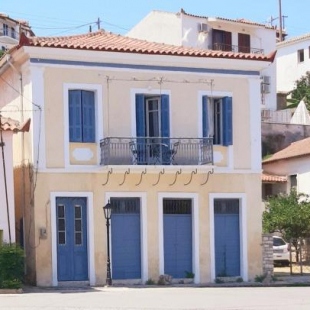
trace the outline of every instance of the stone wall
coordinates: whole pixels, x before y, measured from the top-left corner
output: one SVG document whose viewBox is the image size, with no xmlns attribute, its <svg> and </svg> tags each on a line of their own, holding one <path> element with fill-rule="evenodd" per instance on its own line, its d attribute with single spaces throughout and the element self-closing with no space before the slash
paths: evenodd
<svg viewBox="0 0 310 310">
<path fill-rule="evenodd" d="M 273 259 L 273 235 L 271 234 L 263 234 L 262 237 L 262 246 L 263 256 L 262 254 L 263 260 L 263 274 L 268 275 L 273 275 L 274 268 Z"/>
<path fill-rule="evenodd" d="M 272 123 L 262 122 L 262 155 L 263 157 L 267 155 L 273 154 L 285 148 L 294 142 L 310 137 L 310 125 L 283 124 L 277 123 Z"/>
</svg>

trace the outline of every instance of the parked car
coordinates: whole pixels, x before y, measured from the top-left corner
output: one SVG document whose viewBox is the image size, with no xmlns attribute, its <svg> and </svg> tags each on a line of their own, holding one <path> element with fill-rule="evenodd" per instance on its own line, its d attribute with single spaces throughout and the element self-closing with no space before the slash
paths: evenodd
<svg viewBox="0 0 310 310">
<path fill-rule="evenodd" d="M 289 266 L 290 264 L 290 249 L 289 245 L 282 237 L 274 236 L 273 237 L 273 258 L 274 264 L 279 264 Z"/>
</svg>

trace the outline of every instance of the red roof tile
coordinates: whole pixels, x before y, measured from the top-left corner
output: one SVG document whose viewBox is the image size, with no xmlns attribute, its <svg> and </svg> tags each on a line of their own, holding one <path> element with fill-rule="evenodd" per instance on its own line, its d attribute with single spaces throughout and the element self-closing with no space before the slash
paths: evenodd
<svg viewBox="0 0 310 310">
<path fill-rule="evenodd" d="M 308 138 L 292 143 L 291 145 L 284 149 L 272 155 L 272 156 L 267 159 L 263 161 L 263 163 L 267 163 L 284 159 L 286 159 L 310 155 L 310 138 Z"/>
<path fill-rule="evenodd" d="M 287 177 L 285 176 L 272 175 L 264 173 L 262 175 L 262 182 L 267 183 L 286 183 L 287 181 Z"/>
<path fill-rule="evenodd" d="M 162 55 L 197 57 L 218 58 L 256 60 L 273 62 L 276 52 L 276 51 L 268 55 L 219 51 L 205 50 L 207 49 L 190 48 L 146 41 L 127 37 L 100 30 L 95 32 L 78 35 L 59 37 L 27 37 L 22 34 L 21 37 L 19 47 L 24 46 L 46 47 L 53 48 L 73 49 L 99 51 L 116 52 L 145 54 Z"/>
<path fill-rule="evenodd" d="M 0 130 L 6 131 L 21 132 L 19 131 L 24 132 L 29 131 L 30 123 L 30 119 L 29 119 L 21 125 L 20 124 L 19 122 L 10 118 L 1 117 L 0 120 Z"/>
</svg>

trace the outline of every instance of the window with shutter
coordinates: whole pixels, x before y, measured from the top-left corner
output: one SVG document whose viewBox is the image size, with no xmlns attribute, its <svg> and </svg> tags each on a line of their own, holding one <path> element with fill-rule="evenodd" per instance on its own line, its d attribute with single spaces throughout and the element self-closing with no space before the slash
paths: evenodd
<svg viewBox="0 0 310 310">
<path fill-rule="evenodd" d="M 232 123 L 232 97 L 213 98 L 204 96 L 202 98 L 202 129 L 203 137 L 213 137 L 213 143 L 216 145 L 223 145 L 225 146 L 232 145 L 233 124 Z"/>
<path fill-rule="evenodd" d="M 93 91 L 77 90 L 69 90 L 69 142 L 78 142 L 91 143 L 95 142 L 95 95 Z"/>
</svg>

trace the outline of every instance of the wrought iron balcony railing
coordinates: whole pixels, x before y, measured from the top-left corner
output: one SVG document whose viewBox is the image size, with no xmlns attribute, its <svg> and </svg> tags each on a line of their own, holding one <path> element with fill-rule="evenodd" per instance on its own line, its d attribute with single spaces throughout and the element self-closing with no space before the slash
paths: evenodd
<svg viewBox="0 0 310 310">
<path fill-rule="evenodd" d="M 213 50 L 224 51 L 229 51 L 233 52 L 258 54 L 263 54 L 264 50 L 259 48 L 254 48 L 247 46 L 241 46 L 228 44 L 220 43 L 213 43 L 210 47 L 209 45 L 209 49 Z"/>
<path fill-rule="evenodd" d="M 100 141 L 101 155 L 101 165 L 202 165 L 213 164 L 213 138 L 174 138 L 152 137 L 135 137 L 131 138 L 125 137 L 109 137 Z"/>
</svg>

